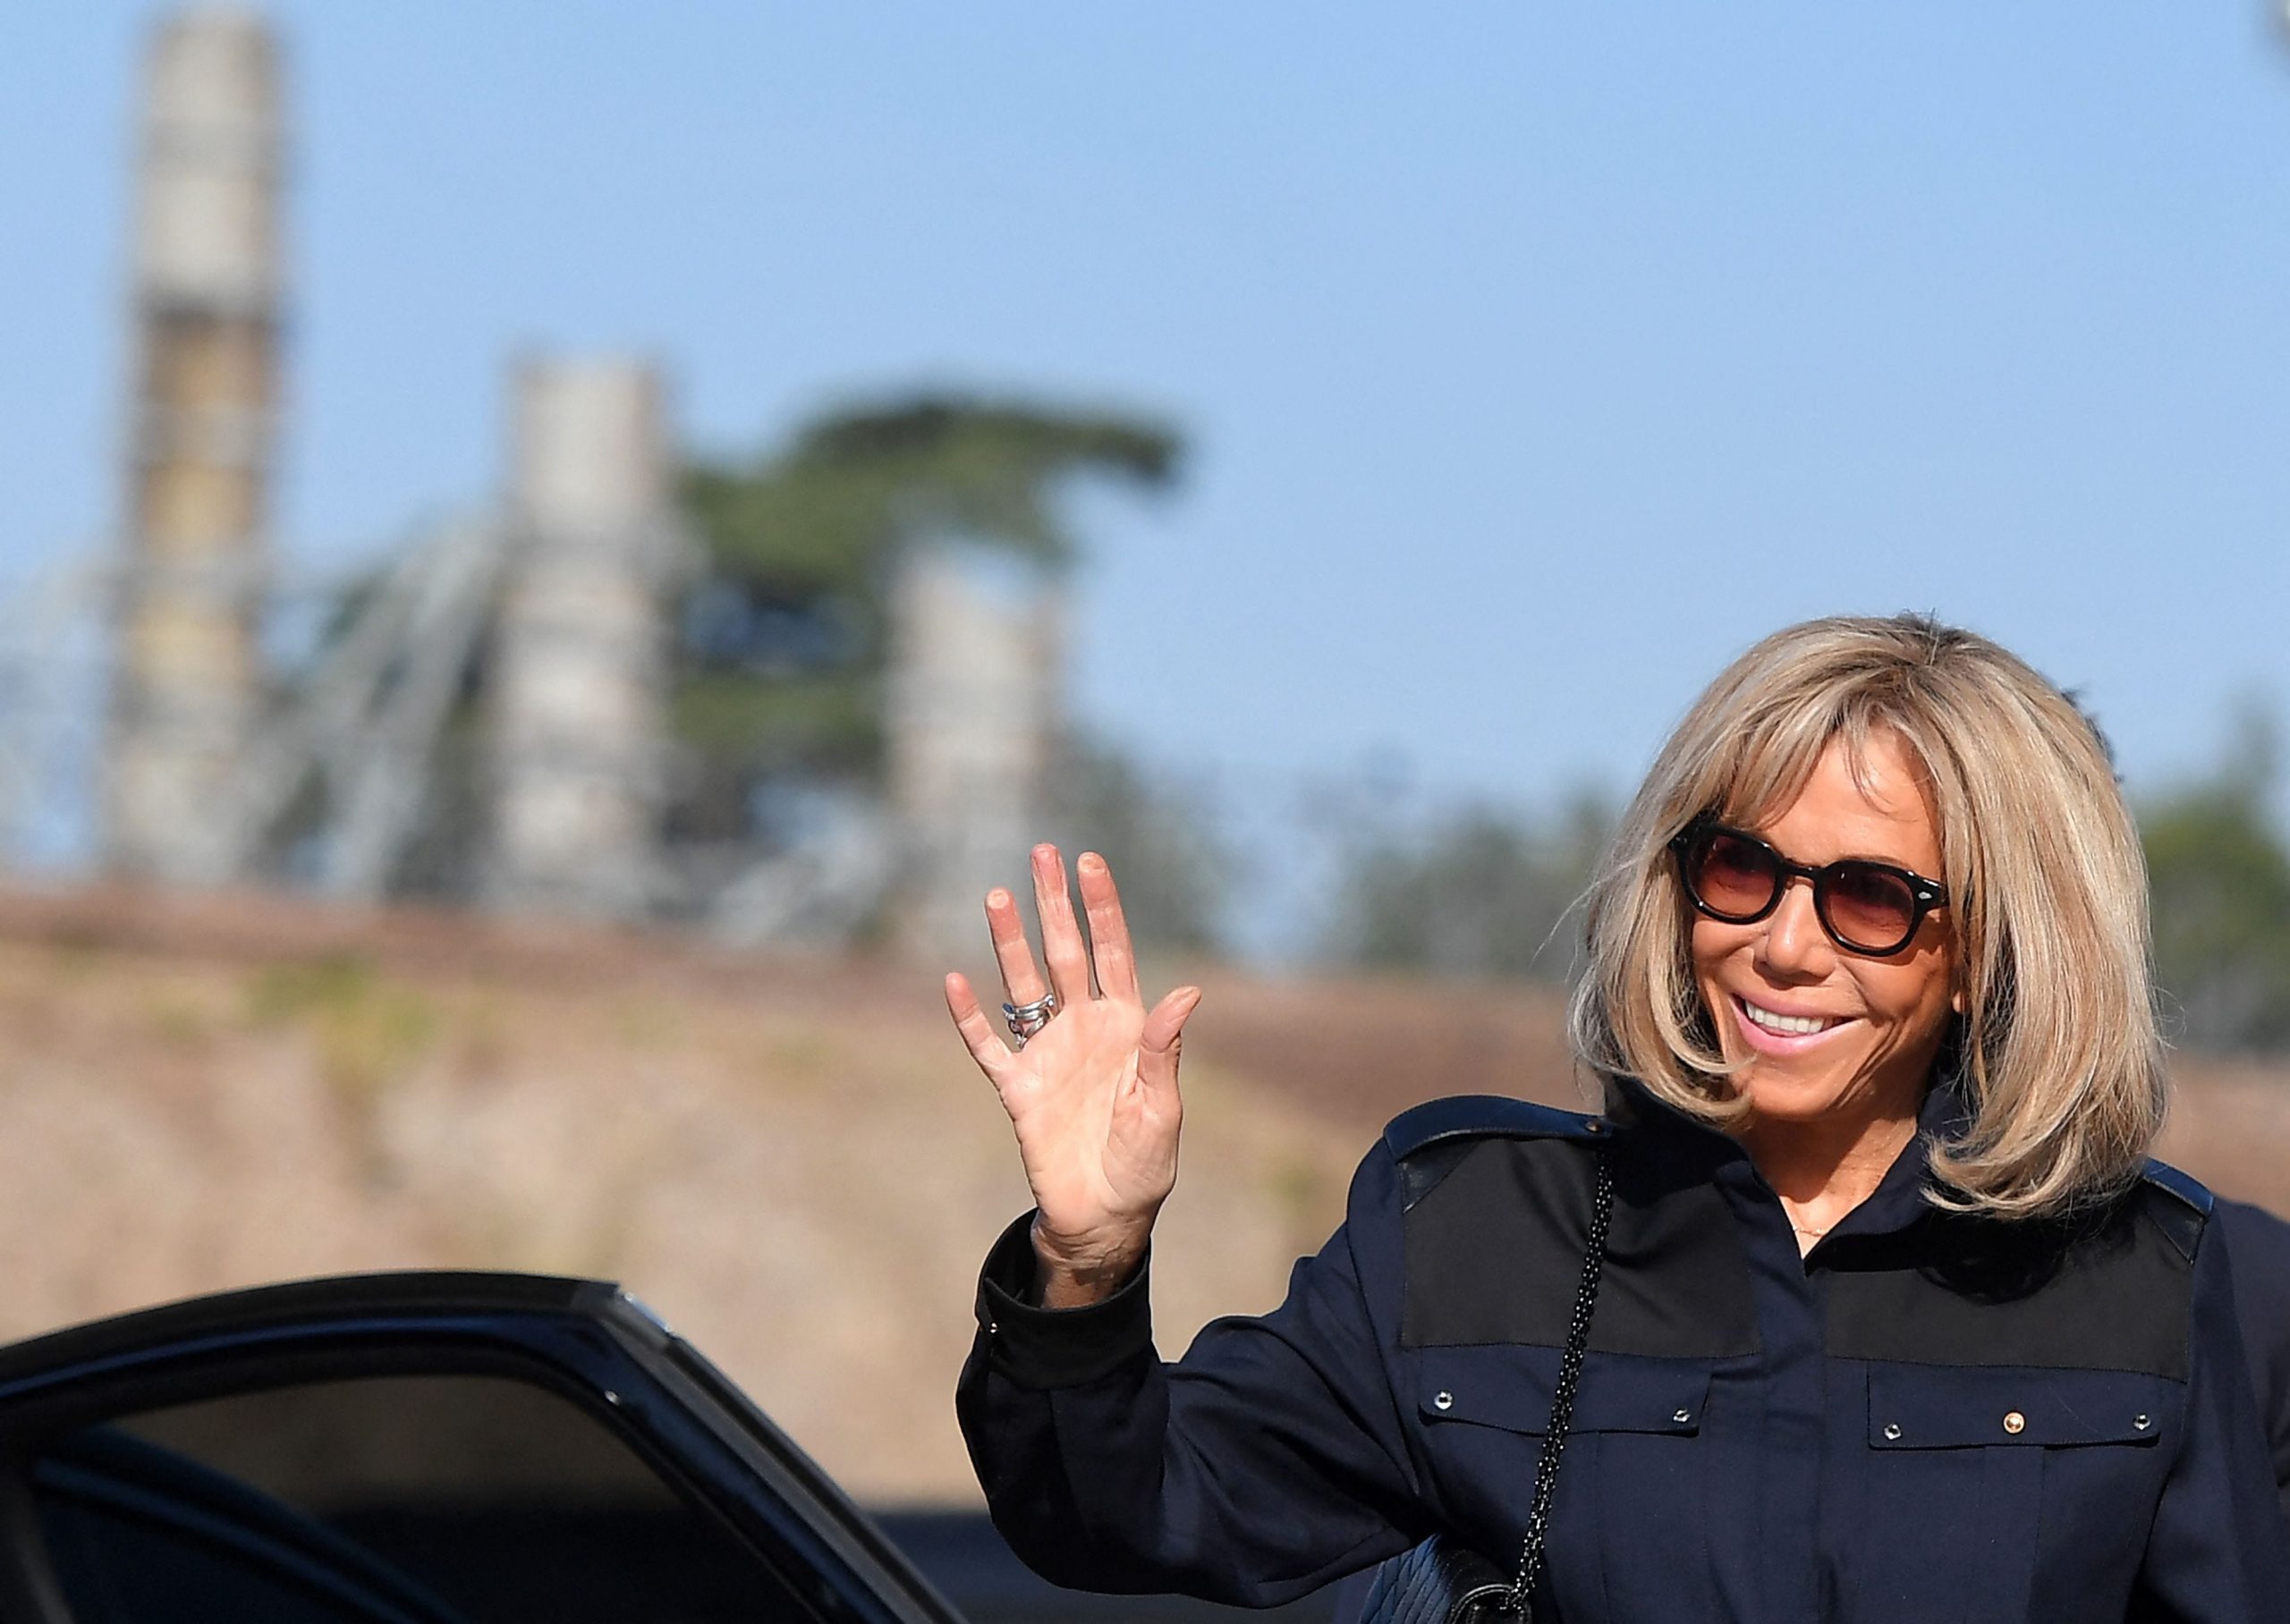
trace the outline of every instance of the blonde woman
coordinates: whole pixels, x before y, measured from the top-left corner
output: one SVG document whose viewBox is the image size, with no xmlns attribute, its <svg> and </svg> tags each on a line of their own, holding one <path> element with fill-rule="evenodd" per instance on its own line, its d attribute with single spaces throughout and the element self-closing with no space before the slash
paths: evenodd
<svg viewBox="0 0 2290 1624">
<path fill-rule="evenodd" d="M 2290 1560 L 2209 1193 L 2147 1157 L 2165 1110 L 2165 1079 L 2149 984 L 2144 877 L 2135 833 L 2096 737 L 2069 700 L 2015 657 L 1976 635 L 1909 617 L 1816 621 L 1776 633 L 1728 667 L 1681 723 L 1629 808 L 1587 905 L 1588 968 L 1573 1008 L 1576 1049 L 1605 1095 L 1595 1118 L 1488 1096 L 1435 1102 L 1395 1121 L 1358 1171 L 1344 1224 L 1266 1317 L 1218 1322 L 1172 1366 L 1151 1347 L 1147 1241 L 1177 1168 L 1179 1035 L 1200 994 L 1184 987 L 1145 1009 L 1111 874 L 1086 853 L 1078 867 L 1094 963 L 1054 849 L 1034 853 L 1046 980 L 1005 892 L 987 901 L 1018 1047 L 1005 1045 L 959 976 L 946 985 L 955 1023 L 1012 1119 L 1036 1205 L 991 1249 L 957 1407 L 998 1527 L 1039 1571 L 1064 1585 L 1275 1604 L 1439 1536 L 1509 1569 L 1540 1616 L 1575 1620 L 2180 1620 L 2242 1624 L 2290 1620 Z"/>
</svg>

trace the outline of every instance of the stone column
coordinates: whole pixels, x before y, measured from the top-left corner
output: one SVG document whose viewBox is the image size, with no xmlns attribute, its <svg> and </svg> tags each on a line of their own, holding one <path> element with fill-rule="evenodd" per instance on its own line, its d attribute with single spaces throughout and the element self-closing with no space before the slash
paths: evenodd
<svg viewBox="0 0 2290 1624">
<path fill-rule="evenodd" d="M 981 939 L 980 898 L 996 882 L 1026 893 L 1026 850 L 1043 833 L 1044 780 L 1061 718 L 1063 599 L 1054 575 L 1006 559 L 954 546 L 918 546 L 904 556 L 894 595 L 886 724 L 887 795 L 901 832 L 906 861 L 897 928 L 905 946 L 939 957 L 971 953 Z"/>
<path fill-rule="evenodd" d="M 645 912 L 656 892 L 666 716 L 664 605 L 674 546 L 663 391 L 656 373 L 640 363 L 528 363 L 514 379 L 510 556 L 488 681 L 492 842 L 488 883 L 491 901 L 503 908 L 627 918 Z"/>
<path fill-rule="evenodd" d="M 279 178 L 281 139 L 276 46 L 260 21 L 238 11 L 200 10 L 163 22 L 154 38 L 148 63 L 134 237 L 135 398 L 129 435 L 123 568 L 102 791 L 104 862 L 114 872 L 178 884 L 234 879 L 239 854 L 217 815 L 265 697 L 259 641 L 279 341 Z"/>
</svg>

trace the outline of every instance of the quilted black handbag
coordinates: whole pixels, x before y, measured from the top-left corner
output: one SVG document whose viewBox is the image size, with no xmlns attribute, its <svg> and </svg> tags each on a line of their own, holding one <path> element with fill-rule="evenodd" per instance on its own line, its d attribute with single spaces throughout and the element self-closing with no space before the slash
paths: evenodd
<svg viewBox="0 0 2290 1624">
<path fill-rule="evenodd" d="M 1537 1471 L 1523 1545 L 1515 1572 L 1507 1579 L 1488 1557 L 1440 1535 L 1384 1563 L 1373 1574 L 1358 1624 L 1497 1624 L 1529 1620 L 1542 1575 L 1548 1520 L 1599 1290 L 1613 1198 L 1611 1173 L 1603 1147 L 1596 1155 L 1595 1196 L 1582 1269 Z"/>
</svg>

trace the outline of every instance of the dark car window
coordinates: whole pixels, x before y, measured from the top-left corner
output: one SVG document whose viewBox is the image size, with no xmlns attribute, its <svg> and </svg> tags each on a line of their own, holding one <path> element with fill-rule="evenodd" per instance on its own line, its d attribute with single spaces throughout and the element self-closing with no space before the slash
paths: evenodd
<svg viewBox="0 0 2290 1624">
<path fill-rule="evenodd" d="M 737 1620 L 809 1620 L 816 1616 L 725 1527 L 680 1498 L 608 1425 L 555 1392 L 505 1376 L 376 1376 L 278 1388 L 130 1415 L 71 1435 L 43 1454 L 33 1476 L 52 1561 L 79 1624 L 151 1620 L 650 1620 L 661 1624 Z"/>
</svg>

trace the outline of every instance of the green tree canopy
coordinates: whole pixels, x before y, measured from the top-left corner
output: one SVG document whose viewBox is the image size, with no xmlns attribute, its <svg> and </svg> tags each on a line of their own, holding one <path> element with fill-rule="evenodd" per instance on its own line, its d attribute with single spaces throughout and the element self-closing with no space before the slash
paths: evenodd
<svg viewBox="0 0 2290 1624">
<path fill-rule="evenodd" d="M 1456 814 L 1418 840 L 1381 837 L 1363 843 L 1346 864 L 1327 955 L 1340 962 L 1438 973 L 1565 981 L 1579 953 L 1581 926 L 1572 912 L 1588 887 L 1612 826 L 1613 808 L 1603 797 L 1584 791 L 1545 820 L 1479 808 Z"/>
<path fill-rule="evenodd" d="M 959 534 L 1058 563 L 1071 559 L 1076 545 L 1056 501 L 1065 480 L 1081 475 L 1116 478 L 1144 488 L 1165 488 L 1175 478 L 1181 445 L 1170 429 L 1139 419 L 949 397 L 925 397 L 828 415 L 800 429 L 790 445 L 744 466 L 702 462 L 690 468 L 683 483 L 684 503 L 707 544 L 712 571 L 778 595 L 867 594 L 886 551 L 921 537 Z"/>
<path fill-rule="evenodd" d="M 881 763 L 880 698 L 892 561 L 905 546 L 950 537 L 1059 567 L 1079 550 L 1060 498 L 1080 478 L 1110 479 L 1142 490 L 1166 489 L 1176 478 L 1182 444 L 1170 427 L 1140 418 L 950 395 L 927 395 L 830 413 L 802 427 L 788 444 L 747 461 L 699 461 L 682 477 L 682 506 L 704 546 L 705 564 L 683 608 L 674 698 L 676 732 L 692 762 L 680 815 L 688 833 L 738 835 L 752 788 L 761 777 L 789 773 L 872 782 Z"/>
<path fill-rule="evenodd" d="M 1091 849 L 1104 855 L 1116 876 L 1132 938 L 1140 946 L 1196 951 L 1214 950 L 1223 943 L 1227 927 L 1226 889 L 1235 874 L 1235 860 L 1200 795 L 1165 774 L 1142 772 L 1127 756 L 1101 742 L 1078 736 L 1064 740 L 1051 772 L 1047 837 L 1059 843 L 1072 857 Z"/>
<path fill-rule="evenodd" d="M 2230 1051 L 2290 1047 L 2290 854 L 2269 807 L 2279 765 L 2278 730 L 2265 711 L 2245 711 L 2226 765 L 2214 776 L 2159 799 L 2146 808 L 2140 821 L 2151 887 L 2157 977 L 2175 1037 L 2192 1046 Z"/>
</svg>

